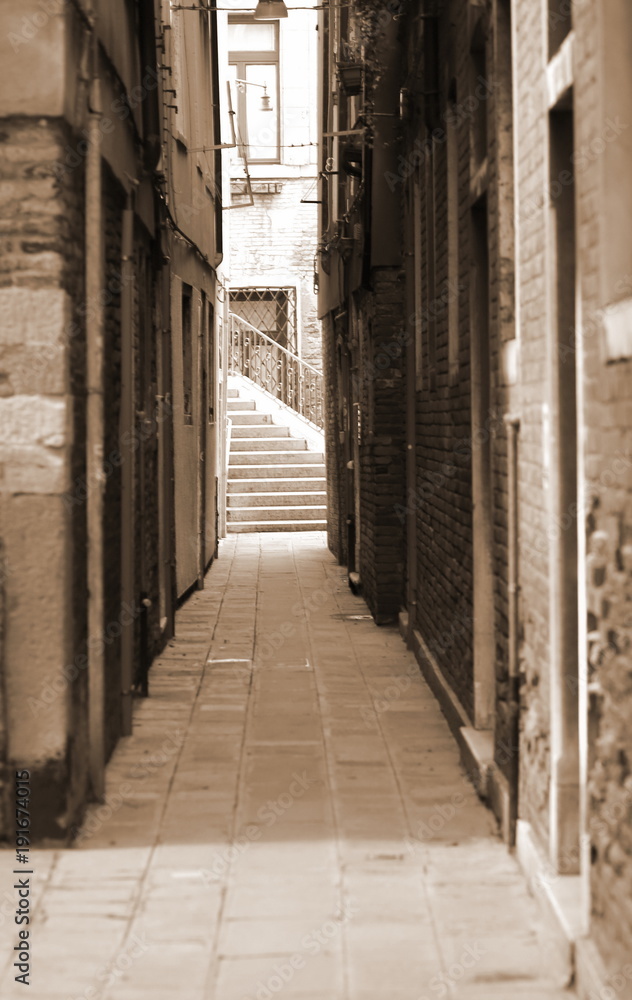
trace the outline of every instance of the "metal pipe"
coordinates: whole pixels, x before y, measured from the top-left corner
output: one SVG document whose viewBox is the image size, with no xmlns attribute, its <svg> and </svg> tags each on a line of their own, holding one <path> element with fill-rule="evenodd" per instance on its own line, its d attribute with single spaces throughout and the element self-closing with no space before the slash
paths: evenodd
<svg viewBox="0 0 632 1000">
<path fill-rule="evenodd" d="M 135 454 L 134 441 L 135 417 L 134 388 L 133 312 L 134 308 L 134 269 L 133 260 L 134 238 L 134 221 L 133 194 L 129 193 L 122 219 L 121 292 L 121 401 L 119 427 L 119 451 L 122 459 L 121 472 L 121 602 L 129 609 L 135 604 L 135 535 L 134 458 Z M 132 692 L 134 677 L 134 650 L 135 614 L 130 622 L 128 614 L 121 636 L 121 704 L 122 736 L 130 735 L 132 731 Z"/>
<path fill-rule="evenodd" d="M 519 574 L 518 570 L 519 550 L 518 513 L 518 439 L 520 420 L 517 416 L 505 414 L 504 418 L 507 434 L 508 500 L 508 563 L 507 567 L 508 583 L 508 663 L 509 741 L 510 745 L 508 782 L 509 786 L 509 820 L 508 839 L 510 847 L 515 845 L 518 813 L 519 787 L 520 694 L 519 685 Z"/>
<path fill-rule="evenodd" d="M 105 734 L 105 665 L 103 636 L 104 624 L 104 592 L 103 569 L 104 544 L 103 525 L 105 479 L 103 458 L 104 434 L 104 311 L 102 292 L 104 281 L 104 232 L 101 148 L 101 90 L 98 68 L 99 51 L 96 30 L 93 30 L 92 75 L 89 96 L 85 191 L 85 249 L 86 339 L 86 473 L 90 486 L 87 502 L 88 663 L 89 693 L 89 769 L 93 793 L 99 800 L 104 795 Z"/>
</svg>

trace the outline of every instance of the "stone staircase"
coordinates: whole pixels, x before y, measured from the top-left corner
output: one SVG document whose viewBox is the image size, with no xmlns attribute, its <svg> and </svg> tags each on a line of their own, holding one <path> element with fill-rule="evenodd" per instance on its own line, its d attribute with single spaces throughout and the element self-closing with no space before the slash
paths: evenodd
<svg viewBox="0 0 632 1000">
<path fill-rule="evenodd" d="M 228 388 L 228 416 L 232 423 L 227 490 L 227 529 L 229 533 L 283 531 L 326 530 L 326 483 L 323 451 L 310 450 L 307 439 L 294 436 L 279 414 L 279 409 L 267 408 L 261 397 L 250 398 L 246 388 Z"/>
</svg>

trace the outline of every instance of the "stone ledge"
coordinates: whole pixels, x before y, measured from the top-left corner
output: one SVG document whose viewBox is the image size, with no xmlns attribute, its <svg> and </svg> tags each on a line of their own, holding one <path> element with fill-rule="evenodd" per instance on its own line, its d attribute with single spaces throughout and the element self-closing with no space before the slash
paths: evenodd
<svg viewBox="0 0 632 1000">
<path fill-rule="evenodd" d="M 560 988 L 575 987 L 579 1000 L 588 1000 L 605 995 L 606 987 L 612 989 L 604 963 L 593 941 L 585 935 L 582 920 L 583 901 L 581 876 L 558 875 L 553 870 L 537 842 L 529 823 L 519 819 L 517 826 L 516 857 L 537 902 L 542 925 L 541 946 L 553 968 Z M 451 689 L 418 630 L 414 629 L 410 638 L 408 613 L 399 612 L 399 629 L 404 640 L 409 642 L 425 679 L 436 698 L 460 749 L 463 766 L 481 798 L 496 815 L 505 843 L 509 841 L 509 789 L 507 780 L 493 760 L 493 737 L 491 731 L 478 731 L 473 728 L 461 703 Z"/>
<path fill-rule="evenodd" d="M 417 629 L 413 629 L 412 634 L 411 648 L 419 664 L 426 681 L 436 697 L 454 735 L 458 739 L 459 730 L 463 727 L 470 727 L 470 721 L 465 710 L 447 682 L 421 635 Z M 404 639 L 410 641 L 409 634 L 408 615 L 400 612 L 399 619 L 399 627 Z"/>
<path fill-rule="evenodd" d="M 521 868 L 526 877 L 530 890 L 537 901 L 545 932 L 544 947 L 562 985 L 569 986 L 574 982 L 576 969 L 575 945 L 582 933 L 581 913 L 582 909 L 581 877 L 576 875 L 557 875 L 536 840 L 531 824 L 523 820 L 517 820 L 516 855 Z"/>
<path fill-rule="evenodd" d="M 529 823 L 518 820 L 516 855 L 532 893 L 538 902 L 543 925 L 542 946 L 556 970 L 556 977 L 563 988 L 575 983 L 581 1000 L 601 995 L 600 991 L 607 983 L 603 964 L 592 941 L 581 935 L 581 878 L 576 875 L 556 875 L 551 869 L 535 840 Z M 462 764 L 480 797 L 496 816 L 505 842 L 509 841 L 509 789 L 507 780 L 493 761 L 493 736 L 490 730 L 474 730 L 462 705 L 450 687 L 417 628 L 410 635 L 408 614 L 400 611 L 399 626 L 401 635 L 410 645 L 426 682 L 436 698 L 460 749 Z"/>
</svg>

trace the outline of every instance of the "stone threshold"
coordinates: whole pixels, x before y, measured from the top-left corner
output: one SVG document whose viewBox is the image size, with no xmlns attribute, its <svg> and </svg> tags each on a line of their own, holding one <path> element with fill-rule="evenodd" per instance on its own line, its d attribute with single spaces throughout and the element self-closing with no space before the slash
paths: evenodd
<svg viewBox="0 0 632 1000">
<path fill-rule="evenodd" d="M 515 855 L 528 883 L 531 892 L 538 902 L 540 915 L 546 931 L 546 946 L 562 986 L 575 988 L 579 1000 L 587 1000 L 608 995 L 605 988 L 611 988 L 606 968 L 594 943 L 586 934 L 582 922 L 583 904 L 581 875 L 556 875 L 536 839 L 530 823 L 518 819 L 515 849 L 509 845 L 509 788 L 507 780 L 494 762 L 493 734 L 491 730 L 475 730 L 460 701 L 446 679 L 418 630 L 409 630 L 408 612 L 402 611 L 399 616 L 399 629 L 403 639 L 410 645 L 424 678 L 435 696 L 459 747 L 462 765 L 482 801 L 495 814 L 501 837 Z"/>
</svg>

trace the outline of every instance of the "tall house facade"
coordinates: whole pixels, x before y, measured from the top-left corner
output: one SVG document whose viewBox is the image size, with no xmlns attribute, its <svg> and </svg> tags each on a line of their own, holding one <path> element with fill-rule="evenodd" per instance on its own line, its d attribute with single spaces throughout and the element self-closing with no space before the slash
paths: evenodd
<svg viewBox="0 0 632 1000">
<path fill-rule="evenodd" d="M 230 0 L 235 13 L 227 13 L 227 76 L 237 147 L 227 155 L 230 170 L 231 200 L 230 208 L 231 246 L 227 267 L 231 286 L 230 310 L 291 351 L 319 368 L 321 360 L 321 337 L 314 283 L 314 264 L 317 239 L 317 18 L 314 0 L 289 13 L 289 18 L 272 21 L 254 21 L 252 13 L 243 13 L 243 4 Z"/>
<path fill-rule="evenodd" d="M 87 800 L 103 796 L 103 769 L 119 738 L 131 731 L 133 696 L 146 694 L 151 661 L 173 632 L 176 600 L 199 583 L 216 547 L 215 487 L 218 413 L 216 304 L 222 248 L 220 154 L 211 149 L 218 141 L 217 25 L 207 6 L 177 11 L 157 0 L 73 0 L 57 4 L 27 0 L 17 8 L 4 4 L 0 13 L 0 51 L 7 77 L 22 83 L 4 88 L 0 102 L 1 133 L 0 354 L 0 752 L 3 812 L 1 832 L 8 836 L 12 823 L 6 810 L 15 768 L 29 768 L 35 800 L 33 839 L 71 839 Z"/>
<path fill-rule="evenodd" d="M 547 917 L 547 940 L 569 982 L 574 977 L 581 996 L 632 996 L 629 943 L 632 938 L 631 552 L 632 368 L 630 257 L 632 16 L 626 3 L 591 0 L 414 0 L 382 6 L 365 3 L 321 14 L 321 195 L 319 276 L 328 400 L 329 543 L 379 621 L 398 620 L 459 741 L 465 765 L 524 868 Z"/>
</svg>

